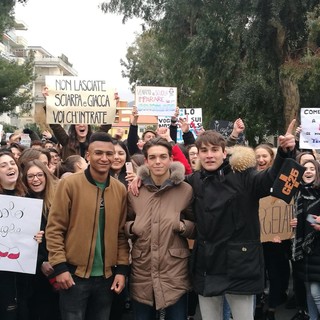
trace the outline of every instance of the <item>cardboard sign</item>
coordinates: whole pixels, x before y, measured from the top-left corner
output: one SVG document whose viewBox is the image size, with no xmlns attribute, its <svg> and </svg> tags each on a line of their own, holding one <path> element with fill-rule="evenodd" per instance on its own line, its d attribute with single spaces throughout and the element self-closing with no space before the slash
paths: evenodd
<svg viewBox="0 0 320 320">
<path fill-rule="evenodd" d="M 74 77 L 50 76 L 46 76 L 46 85 L 48 88 L 46 100 L 46 111 L 47 123 L 52 124 L 89 124 L 93 125 L 110 124 L 114 122 L 116 111 L 116 89 L 107 88 L 105 80 L 85 80 Z"/>
<path fill-rule="evenodd" d="M 135 93 L 135 102 L 139 115 L 169 116 L 173 116 L 175 112 L 177 105 L 177 88 L 173 87 L 159 87 L 137 86 Z"/>
<path fill-rule="evenodd" d="M 320 108 L 301 108 L 301 126 L 302 130 L 300 133 L 299 145 L 300 149 L 320 149 Z"/>
<path fill-rule="evenodd" d="M 290 225 L 290 221 L 293 217 L 294 205 L 293 203 L 287 204 L 282 200 L 269 196 L 264 198 L 260 199 L 259 206 L 259 214 L 261 233 L 261 242 L 273 241 L 275 237 L 279 237 L 282 240 L 291 239 L 293 236 L 293 231 Z"/>
<path fill-rule="evenodd" d="M 40 226 L 43 200 L 37 199 L 32 199 L 23 197 L 0 195 L 0 270 L 17 272 L 35 274 L 36 270 L 36 266 L 38 249 L 38 244 L 33 238 L 40 230 Z"/>
</svg>

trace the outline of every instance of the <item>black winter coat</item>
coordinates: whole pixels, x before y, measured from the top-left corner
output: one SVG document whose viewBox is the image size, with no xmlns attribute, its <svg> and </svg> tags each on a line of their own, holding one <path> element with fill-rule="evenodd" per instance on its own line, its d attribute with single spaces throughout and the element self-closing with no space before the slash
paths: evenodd
<svg viewBox="0 0 320 320">
<path fill-rule="evenodd" d="M 279 151 L 272 168 L 259 172 L 253 168 L 248 168 L 242 172 L 234 170 L 226 159 L 222 166 L 214 172 L 198 171 L 185 179 L 191 184 L 195 193 L 194 210 L 197 228 L 197 237 L 193 252 L 192 271 L 194 288 L 197 293 L 206 296 L 215 296 L 227 293 L 238 294 L 254 294 L 261 293 L 264 288 L 264 268 L 262 247 L 260 242 L 259 199 L 270 194 L 270 190 L 286 155 Z"/>
</svg>

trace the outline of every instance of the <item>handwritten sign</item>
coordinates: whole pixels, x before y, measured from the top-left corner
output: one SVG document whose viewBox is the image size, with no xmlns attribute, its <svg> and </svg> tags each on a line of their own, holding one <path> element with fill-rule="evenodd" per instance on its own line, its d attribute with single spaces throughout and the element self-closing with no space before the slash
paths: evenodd
<svg viewBox="0 0 320 320">
<path fill-rule="evenodd" d="M 183 118 L 184 119 L 188 122 L 190 126 L 190 130 L 193 134 L 196 140 L 198 132 L 202 126 L 202 108 L 182 108 L 180 109 L 179 110 L 179 118 Z M 159 116 L 158 119 L 158 127 L 169 127 L 171 123 L 171 117 L 165 117 Z M 179 143 L 183 143 L 183 136 L 182 138 L 183 132 L 178 126 L 177 131 L 177 142 Z"/>
<path fill-rule="evenodd" d="M 48 88 L 46 100 L 46 108 L 47 123 L 54 124 L 95 124 L 93 125 L 109 124 L 113 123 L 116 112 L 116 90 L 114 89 L 107 88 L 105 80 L 85 80 L 74 77 L 50 76 L 46 76 L 46 85 Z"/>
<path fill-rule="evenodd" d="M 293 217 L 293 213 L 294 205 L 285 203 L 284 201 L 270 196 L 260 199 L 259 206 L 259 214 L 261 233 L 261 242 L 273 241 L 274 237 L 278 237 L 282 240 L 291 239 L 293 235 L 293 231 L 290 225 L 290 221 Z"/>
<path fill-rule="evenodd" d="M 320 149 L 320 108 L 301 108 L 301 126 L 302 130 L 300 133 L 299 145 L 301 149 Z"/>
<path fill-rule="evenodd" d="M 139 115 L 169 116 L 173 116 L 177 105 L 177 88 L 173 87 L 161 87 L 137 86 L 135 93 L 135 102 Z"/>
<path fill-rule="evenodd" d="M 38 246 L 37 242 L 33 239 L 34 235 L 40 230 L 40 226 L 42 210 L 42 205 L 43 201 L 39 199 L 33 199 L 21 197 L 2 195 L 0 195 L 0 270 L 5 271 L 11 271 L 25 273 L 35 274 L 37 258 Z"/>
<path fill-rule="evenodd" d="M 223 136 L 226 140 L 231 134 L 233 130 L 233 125 L 235 124 L 231 121 L 225 120 L 214 120 L 214 118 L 211 122 L 210 127 L 210 129 L 214 130 L 218 132 L 223 135 Z M 245 137 L 243 133 L 241 133 L 238 138 L 238 143 L 244 143 L 245 139 Z"/>
</svg>

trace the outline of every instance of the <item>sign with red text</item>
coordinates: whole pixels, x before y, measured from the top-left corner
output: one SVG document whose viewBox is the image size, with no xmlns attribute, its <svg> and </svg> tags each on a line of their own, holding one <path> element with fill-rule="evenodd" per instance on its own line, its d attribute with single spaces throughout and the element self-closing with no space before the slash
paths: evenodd
<svg viewBox="0 0 320 320">
<path fill-rule="evenodd" d="M 114 122 L 116 111 L 116 103 L 117 93 L 116 89 L 107 87 L 105 80 L 87 80 L 76 77 L 52 76 L 46 76 L 46 85 L 48 89 L 46 93 L 46 115 L 47 123 L 52 124 L 87 124 L 94 125 L 111 124 Z"/>
<path fill-rule="evenodd" d="M 177 88 L 173 87 L 161 87 L 141 86 L 137 86 L 135 93 L 135 104 L 137 108 L 139 115 L 167 116 L 173 116 L 175 112 L 177 105 Z"/>
<path fill-rule="evenodd" d="M 290 225 L 290 221 L 293 216 L 294 204 L 292 203 L 288 204 L 282 200 L 269 196 L 264 198 L 260 199 L 259 204 L 259 214 L 261 233 L 261 242 L 273 241 L 277 238 L 281 240 L 291 239 L 293 236 L 293 231 Z"/>
<path fill-rule="evenodd" d="M 43 200 L 14 196 L 0 195 L 0 271 L 10 271 L 24 273 L 35 274 L 38 250 L 38 244 L 33 237 L 40 231 L 40 226 Z"/>
<path fill-rule="evenodd" d="M 196 139 L 199 131 L 201 129 L 202 125 L 202 108 L 183 108 L 179 109 L 179 118 L 182 118 L 189 123 L 190 131 L 191 131 Z M 171 123 L 171 117 L 163 117 L 159 116 L 158 119 L 158 127 L 169 127 Z M 178 126 L 177 131 L 177 141 L 175 142 L 182 143 L 183 143 L 183 136 L 182 138 L 183 132 Z"/>
</svg>

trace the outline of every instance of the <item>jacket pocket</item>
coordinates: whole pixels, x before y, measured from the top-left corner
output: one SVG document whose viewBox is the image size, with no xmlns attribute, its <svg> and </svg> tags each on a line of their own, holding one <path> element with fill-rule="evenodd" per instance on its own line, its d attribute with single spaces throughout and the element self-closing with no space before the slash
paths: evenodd
<svg viewBox="0 0 320 320">
<path fill-rule="evenodd" d="M 173 248 L 168 250 L 171 256 L 173 257 L 180 258 L 185 259 L 183 258 L 188 258 L 191 254 L 190 250 L 185 248 Z"/>
<path fill-rule="evenodd" d="M 262 246 L 260 241 L 249 241 L 251 242 L 231 243 L 228 244 L 227 255 L 227 264 L 228 276 L 232 279 L 243 279 L 252 280 L 259 279 L 262 275 L 263 266 L 262 251 Z"/>
</svg>

